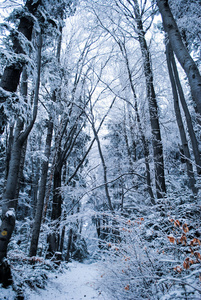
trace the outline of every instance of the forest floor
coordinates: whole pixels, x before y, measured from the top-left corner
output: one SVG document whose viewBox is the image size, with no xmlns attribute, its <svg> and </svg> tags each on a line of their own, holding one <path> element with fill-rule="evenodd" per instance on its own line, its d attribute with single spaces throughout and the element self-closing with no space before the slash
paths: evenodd
<svg viewBox="0 0 201 300">
<path fill-rule="evenodd" d="M 100 282 L 102 274 L 100 262 L 96 262 L 90 263 L 87 260 L 85 263 L 73 262 L 69 264 L 69 268 L 63 273 L 55 275 L 56 274 L 52 274 L 49 279 L 45 290 L 39 290 L 35 291 L 28 295 L 27 299 L 32 300 L 52 300 L 56 299 L 63 300 L 85 300 L 92 299 L 109 300 L 104 293 L 100 288 Z"/>
<path fill-rule="evenodd" d="M 101 279 L 104 273 L 100 261 L 91 263 L 87 261 L 83 263 L 75 262 L 75 261 L 68 264 L 69 268 L 62 273 L 52 274 L 50 275 L 45 289 L 38 289 L 37 291 L 33 291 L 29 294 L 27 294 L 26 300 L 52 300 L 56 299 L 63 300 L 88 300 L 92 299 L 105 300 L 109 300 L 105 293 L 100 289 L 101 283 Z"/>
<path fill-rule="evenodd" d="M 88 261 L 81 263 L 73 261 L 73 262 L 68 264 L 68 268 L 61 272 L 49 273 L 47 283 L 45 289 L 39 289 L 35 290 L 27 289 L 25 292 L 25 300 L 55 300 L 53 299 L 62 300 L 89 300 L 93 299 L 98 300 L 110 300 L 104 292 L 101 287 L 101 283 L 104 272 L 101 261 L 92 262 Z M 7 289 L 0 288 L 0 299 L 12 300 L 16 300 L 16 295 L 11 288 Z"/>
</svg>

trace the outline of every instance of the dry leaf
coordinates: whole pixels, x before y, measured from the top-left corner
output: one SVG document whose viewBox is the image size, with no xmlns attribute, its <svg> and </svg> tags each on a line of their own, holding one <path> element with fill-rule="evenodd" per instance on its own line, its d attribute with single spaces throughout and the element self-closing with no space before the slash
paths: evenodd
<svg viewBox="0 0 201 300">
<path fill-rule="evenodd" d="M 172 236 L 167 236 L 170 242 L 173 243 L 175 242 L 175 238 Z"/>
<path fill-rule="evenodd" d="M 175 220 L 174 222 L 174 226 L 177 227 L 177 226 L 180 227 L 180 223 L 179 220 Z"/>
<path fill-rule="evenodd" d="M 184 270 L 185 268 L 186 270 L 190 268 L 190 259 L 187 257 L 183 263 Z"/>
<path fill-rule="evenodd" d="M 180 273 L 181 273 L 182 269 L 182 267 L 181 266 L 177 266 L 173 269 L 176 271 Z"/>
<path fill-rule="evenodd" d="M 185 233 L 189 232 L 189 229 L 186 223 L 184 224 L 183 225 L 183 230 Z"/>
</svg>

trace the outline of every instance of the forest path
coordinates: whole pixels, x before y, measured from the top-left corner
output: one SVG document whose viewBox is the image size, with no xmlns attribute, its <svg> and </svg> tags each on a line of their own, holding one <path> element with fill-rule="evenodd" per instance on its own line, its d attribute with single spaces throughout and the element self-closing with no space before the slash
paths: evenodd
<svg viewBox="0 0 201 300">
<path fill-rule="evenodd" d="M 89 300 L 93 299 L 104 300 L 110 300 L 98 286 L 99 282 L 100 283 L 102 272 L 101 262 L 85 263 L 74 262 L 69 264 L 69 269 L 64 272 L 65 273 L 54 275 L 56 274 L 52 274 L 47 283 L 47 286 L 45 290 L 38 290 L 37 292 L 33 292 L 26 298 L 29 300 L 55 300 L 53 299 L 62 300 Z"/>
</svg>

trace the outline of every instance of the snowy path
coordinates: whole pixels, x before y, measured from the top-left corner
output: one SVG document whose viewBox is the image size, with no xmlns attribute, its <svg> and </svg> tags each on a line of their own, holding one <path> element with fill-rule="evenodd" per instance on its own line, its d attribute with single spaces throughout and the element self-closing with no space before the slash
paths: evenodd
<svg viewBox="0 0 201 300">
<path fill-rule="evenodd" d="M 89 300 L 93 299 L 104 300 L 110 300 L 97 286 L 97 282 L 101 280 L 101 267 L 99 262 L 88 264 L 74 262 L 69 264 L 69 269 L 65 273 L 56 275 L 55 274 L 50 277 L 45 290 L 38 290 L 37 292 L 33 292 L 26 298 L 29 300 L 55 300 L 53 299 L 62 300 Z"/>
</svg>

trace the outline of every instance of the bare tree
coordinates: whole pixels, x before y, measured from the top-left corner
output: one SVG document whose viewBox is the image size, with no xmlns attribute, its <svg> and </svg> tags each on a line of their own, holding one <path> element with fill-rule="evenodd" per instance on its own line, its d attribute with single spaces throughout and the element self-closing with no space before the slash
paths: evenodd
<svg viewBox="0 0 201 300">
<path fill-rule="evenodd" d="M 174 58 L 173 57 L 173 52 L 170 45 L 168 43 L 166 46 L 166 55 L 168 68 L 172 89 L 174 102 L 174 106 L 176 118 L 179 130 L 182 143 L 182 147 L 186 163 L 187 168 L 187 172 L 189 179 L 189 186 L 196 195 L 197 191 L 195 187 L 195 181 L 192 163 L 191 160 L 189 148 L 187 139 L 182 119 L 179 103 L 179 99 L 177 89 L 177 87 L 172 64 Z"/>
<path fill-rule="evenodd" d="M 168 35 L 171 46 L 179 62 L 187 75 L 193 99 L 195 101 L 198 113 L 201 115 L 201 76 L 198 68 L 196 64 L 189 53 L 185 45 L 182 40 L 177 24 L 172 13 L 167 0 L 157 0 L 158 7 L 162 17 L 164 28 Z"/>
</svg>

